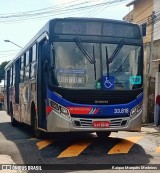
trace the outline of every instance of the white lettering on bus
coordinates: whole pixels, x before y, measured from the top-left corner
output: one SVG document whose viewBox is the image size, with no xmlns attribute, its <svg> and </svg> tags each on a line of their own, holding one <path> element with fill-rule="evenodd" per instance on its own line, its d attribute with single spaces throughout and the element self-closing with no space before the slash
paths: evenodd
<svg viewBox="0 0 160 173">
<path fill-rule="evenodd" d="M 58 78 L 58 82 L 61 83 L 67 83 L 71 84 L 80 83 L 84 83 L 85 79 L 84 81 L 84 77 L 77 77 L 75 76 L 71 77 L 63 76 L 59 76 Z"/>
</svg>

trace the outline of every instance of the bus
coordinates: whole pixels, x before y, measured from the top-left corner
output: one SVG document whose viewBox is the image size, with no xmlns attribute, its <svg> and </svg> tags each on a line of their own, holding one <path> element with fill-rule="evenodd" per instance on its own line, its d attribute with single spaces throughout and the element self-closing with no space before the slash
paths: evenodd
<svg viewBox="0 0 160 173">
<path fill-rule="evenodd" d="M 31 40 L 26 46 L 22 48 L 15 58 L 8 63 L 5 68 L 5 105 L 7 113 L 11 116 L 11 125 L 17 125 L 17 122 L 30 125 L 36 137 L 41 137 L 44 132 L 84 132 L 89 133 L 96 132 L 98 137 L 108 137 L 111 132 L 126 131 L 140 131 L 141 127 L 142 117 L 143 87 L 143 43 L 141 31 L 139 26 L 135 24 L 117 20 L 94 18 L 57 18 L 48 21 L 44 26 Z"/>
</svg>

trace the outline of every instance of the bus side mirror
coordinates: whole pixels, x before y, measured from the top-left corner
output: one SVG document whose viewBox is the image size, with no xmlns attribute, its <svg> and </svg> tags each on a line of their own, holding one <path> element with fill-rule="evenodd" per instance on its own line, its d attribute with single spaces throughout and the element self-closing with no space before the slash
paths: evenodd
<svg viewBox="0 0 160 173">
<path fill-rule="evenodd" d="M 41 57 L 43 61 L 42 60 L 43 64 L 43 68 L 45 72 L 46 71 L 48 70 L 50 55 L 50 45 L 48 43 L 44 43 L 42 47 L 42 57 Z"/>
<path fill-rule="evenodd" d="M 44 71 L 47 71 L 48 69 L 48 60 L 46 59 L 44 63 Z"/>
<path fill-rule="evenodd" d="M 55 66 L 55 50 L 53 46 L 52 50 L 51 59 L 51 68 L 54 68 Z"/>
<path fill-rule="evenodd" d="M 50 55 L 50 45 L 48 43 L 44 43 L 42 47 L 42 58 L 43 60 L 48 59 L 49 59 Z"/>
</svg>

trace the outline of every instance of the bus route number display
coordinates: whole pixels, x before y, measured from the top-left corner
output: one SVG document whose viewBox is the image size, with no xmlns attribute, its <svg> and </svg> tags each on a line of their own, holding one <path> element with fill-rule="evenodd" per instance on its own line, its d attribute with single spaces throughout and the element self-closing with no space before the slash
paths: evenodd
<svg viewBox="0 0 160 173">
<path fill-rule="evenodd" d="M 59 83 L 68 84 L 84 84 L 85 82 L 85 74 L 86 74 L 85 70 L 79 69 L 59 69 L 57 70 L 58 74 L 58 81 Z"/>
<path fill-rule="evenodd" d="M 137 84 L 141 84 L 142 80 L 141 82 L 141 76 L 130 76 L 130 80 L 129 78 L 130 84 L 134 84 L 132 85 Z"/>
<path fill-rule="evenodd" d="M 77 84 L 75 83 L 79 84 L 83 84 L 85 81 L 84 77 L 80 76 L 60 76 L 58 77 L 58 81 L 59 83 L 70 84 Z"/>
</svg>

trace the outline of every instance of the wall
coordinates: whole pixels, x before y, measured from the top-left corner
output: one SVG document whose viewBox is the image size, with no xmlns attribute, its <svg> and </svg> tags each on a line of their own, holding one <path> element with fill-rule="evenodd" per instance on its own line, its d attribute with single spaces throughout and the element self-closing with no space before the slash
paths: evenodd
<svg viewBox="0 0 160 173">
<path fill-rule="evenodd" d="M 154 95 L 155 79 L 148 76 L 148 72 L 150 52 L 151 33 L 152 29 L 152 24 L 151 17 L 153 10 L 153 1 L 155 0 L 137 0 L 133 5 L 133 10 L 128 14 L 124 17 L 124 20 L 131 21 L 132 19 L 132 22 L 140 24 L 140 25 L 146 22 L 147 22 L 147 35 L 143 38 L 144 44 L 144 87 L 144 100 L 143 105 L 144 109 L 143 110 L 143 114 L 142 119 L 143 123 L 153 121 L 153 115 L 154 99 Z"/>
<path fill-rule="evenodd" d="M 154 77 L 156 76 L 156 72 L 160 71 L 159 70 L 160 56 L 160 40 L 156 40 L 155 42 L 154 40 L 153 47 L 152 61 L 153 60 L 151 63 L 151 76 Z"/>
<path fill-rule="evenodd" d="M 153 7 L 153 0 L 141 0 L 137 1 L 134 5 L 134 8 L 133 21 L 139 24 L 142 24 L 147 21 L 148 23 L 147 31 L 147 35 L 148 36 L 144 37 L 144 43 L 146 43 L 150 42 L 151 38 L 151 28 L 152 30 L 151 24 L 152 23 L 148 22 L 148 16 L 152 15 Z"/>
<path fill-rule="evenodd" d="M 154 40 L 156 40 L 160 39 L 160 20 L 160 15 L 156 18 L 159 20 L 159 22 L 158 20 L 155 24 L 154 36 Z M 153 10 L 153 12 L 154 10 L 156 15 L 159 14 L 160 14 L 160 4 L 160 0 L 154 0 Z"/>
<path fill-rule="evenodd" d="M 132 23 L 137 23 L 141 25 L 142 24 L 145 22 L 147 22 L 148 26 L 147 27 L 147 35 L 148 36 L 144 37 L 144 43 L 147 43 L 151 41 L 151 33 L 152 27 L 151 22 L 151 18 L 147 18 L 152 15 L 153 7 L 153 1 L 155 0 L 140 0 L 136 1 L 133 5 L 133 10 L 124 17 L 123 19 L 127 21 L 134 22 Z M 150 19 L 150 21 L 147 20 Z"/>
</svg>

